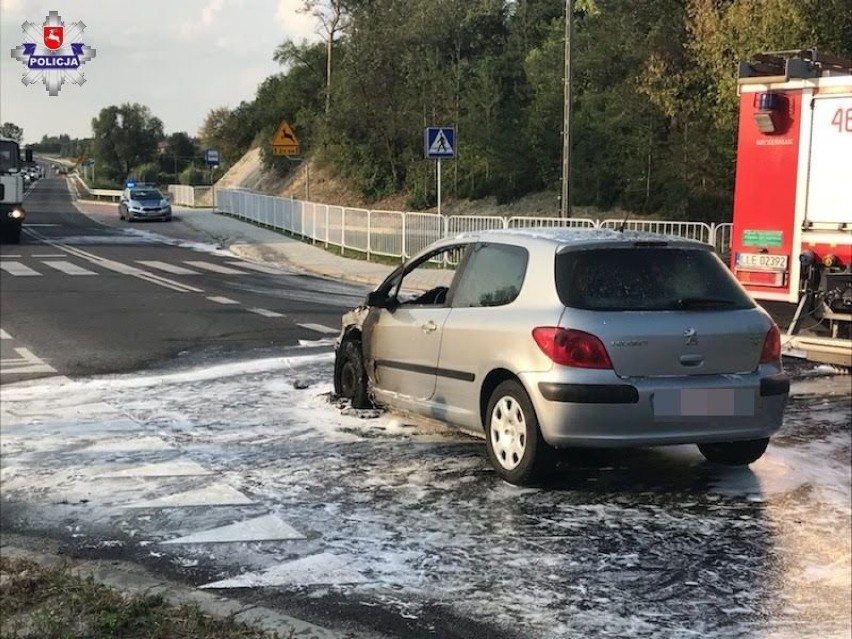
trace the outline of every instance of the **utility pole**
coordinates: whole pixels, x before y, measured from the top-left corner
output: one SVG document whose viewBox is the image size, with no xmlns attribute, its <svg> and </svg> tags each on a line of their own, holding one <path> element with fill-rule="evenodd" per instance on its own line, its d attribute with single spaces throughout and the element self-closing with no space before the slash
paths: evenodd
<svg viewBox="0 0 852 639">
<path fill-rule="evenodd" d="M 562 136 L 563 140 L 562 175 L 560 207 L 560 217 L 565 218 L 571 218 L 569 195 L 570 167 L 571 97 L 571 41 L 573 17 L 573 0 L 566 0 L 565 4 L 564 67 L 563 79 L 564 83 L 563 128 Z"/>
</svg>

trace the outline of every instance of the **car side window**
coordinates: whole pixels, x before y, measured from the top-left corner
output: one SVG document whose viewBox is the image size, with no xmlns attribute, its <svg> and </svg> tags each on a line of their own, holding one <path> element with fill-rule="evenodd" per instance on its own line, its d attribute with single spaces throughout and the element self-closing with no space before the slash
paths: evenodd
<svg viewBox="0 0 852 639">
<path fill-rule="evenodd" d="M 473 250 L 452 297 L 453 308 L 500 306 L 513 302 L 519 295 L 524 279 L 528 262 L 528 252 L 525 248 L 504 244 L 478 244 Z"/>
<path fill-rule="evenodd" d="M 424 257 L 421 261 L 402 273 L 393 281 L 388 292 L 389 297 L 396 298 L 397 304 L 405 306 L 444 306 L 458 266 L 461 262 L 468 244 L 448 247 Z"/>
</svg>

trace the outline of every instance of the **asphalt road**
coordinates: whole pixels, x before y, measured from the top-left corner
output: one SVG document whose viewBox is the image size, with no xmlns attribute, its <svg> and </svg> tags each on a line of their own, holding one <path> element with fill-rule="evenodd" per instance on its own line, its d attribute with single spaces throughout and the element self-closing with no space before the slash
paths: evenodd
<svg viewBox="0 0 852 639">
<path fill-rule="evenodd" d="M 364 289 L 291 271 L 243 262 L 222 252 L 218 254 L 154 240 L 132 231 L 139 228 L 165 234 L 187 235 L 180 222 L 127 225 L 101 223 L 77 212 L 63 178 L 45 178 L 38 182 L 25 202 L 28 214 L 21 245 L 3 245 L 0 251 L 0 304 L 2 308 L 2 384 L 57 373 L 72 376 L 136 370 L 180 359 L 257 355 L 333 336 L 339 328 L 341 312 L 363 300 Z"/>
<path fill-rule="evenodd" d="M 229 255 L 190 244 L 196 237 L 180 223 L 130 226 L 113 218 L 91 219 L 76 212 L 61 181 L 47 179 L 39 183 L 28 202 L 31 215 L 23 245 L 1 247 L 2 397 L 0 404 L 0 533 L 50 539 L 68 556 L 135 561 L 152 572 L 245 602 L 274 608 L 335 631 L 336 636 L 420 639 L 755 637 L 848 638 L 852 627 L 852 525 L 850 493 L 850 378 L 799 369 L 783 426 L 763 458 L 748 468 L 726 468 L 707 463 L 693 446 L 604 452 L 570 451 L 545 486 L 521 489 L 499 481 L 485 460 L 482 440 L 394 415 L 353 411 L 330 400 L 332 356 L 328 341 L 343 309 L 362 299 L 363 289 L 282 269 L 255 270 Z M 168 242 L 137 230 L 166 234 Z"/>
</svg>

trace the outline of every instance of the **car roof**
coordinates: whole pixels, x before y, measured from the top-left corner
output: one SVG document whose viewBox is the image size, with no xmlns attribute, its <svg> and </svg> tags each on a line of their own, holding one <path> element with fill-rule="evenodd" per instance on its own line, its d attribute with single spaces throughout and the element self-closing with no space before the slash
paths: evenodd
<svg viewBox="0 0 852 639">
<path fill-rule="evenodd" d="M 463 233 L 446 241 L 463 239 L 467 241 L 498 242 L 510 241 L 530 248 L 538 244 L 548 244 L 553 246 L 557 252 L 573 248 L 607 245 L 614 246 L 632 244 L 639 242 L 664 242 L 670 246 L 711 249 L 711 246 L 701 241 L 663 234 L 628 230 L 622 231 L 605 228 L 576 228 L 556 227 L 554 228 L 521 228 L 489 230 Z"/>
</svg>

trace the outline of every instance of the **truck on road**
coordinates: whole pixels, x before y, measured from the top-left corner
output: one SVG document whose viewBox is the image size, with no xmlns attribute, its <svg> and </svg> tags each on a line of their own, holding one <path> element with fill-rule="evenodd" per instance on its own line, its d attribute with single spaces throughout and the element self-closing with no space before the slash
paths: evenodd
<svg viewBox="0 0 852 639">
<path fill-rule="evenodd" d="M 26 212 L 22 205 L 24 194 L 24 179 L 19 144 L 14 140 L 0 137 L 0 240 L 16 244 L 20 242 L 23 221 L 26 216 Z"/>
<path fill-rule="evenodd" d="M 852 365 L 852 61 L 810 50 L 764 53 L 738 65 L 739 123 L 732 234 L 731 269 L 756 300 L 796 305 L 784 342 L 788 351 L 811 360 L 848 367 Z"/>
</svg>

